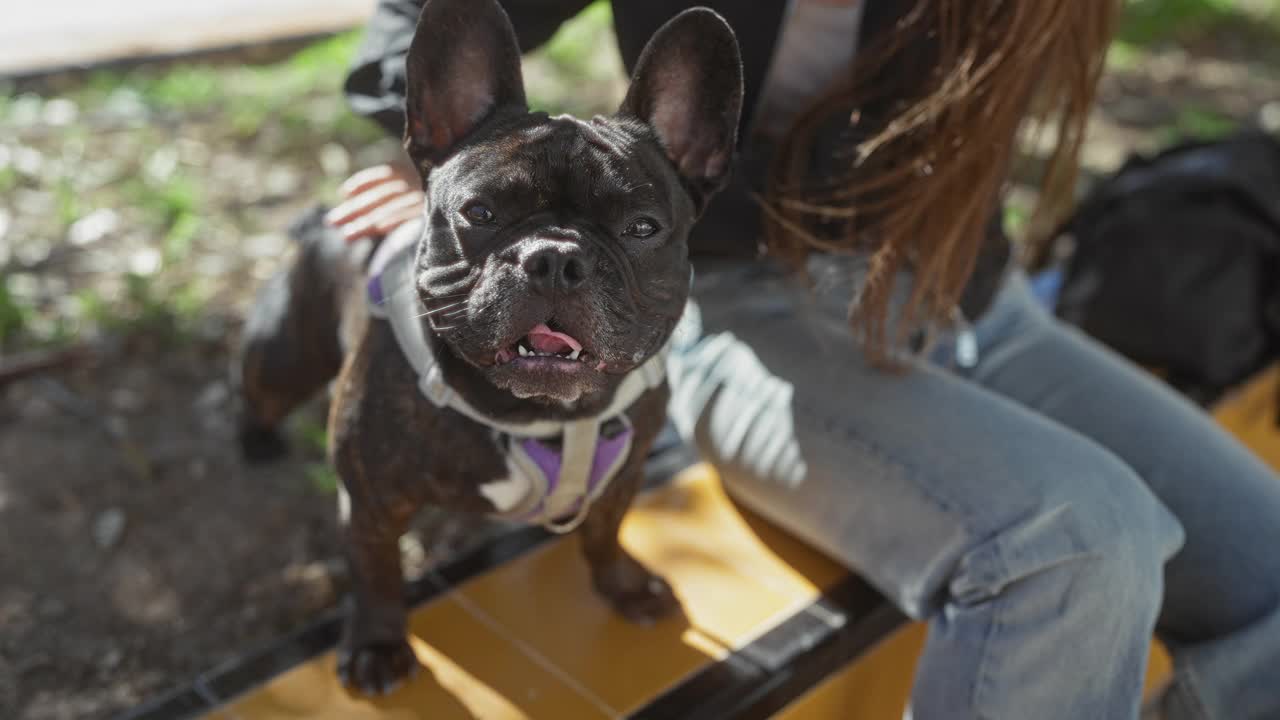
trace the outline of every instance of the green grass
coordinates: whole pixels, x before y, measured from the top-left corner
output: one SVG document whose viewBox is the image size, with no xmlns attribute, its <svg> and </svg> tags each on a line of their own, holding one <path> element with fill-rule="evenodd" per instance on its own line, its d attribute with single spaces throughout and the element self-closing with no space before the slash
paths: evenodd
<svg viewBox="0 0 1280 720">
<path fill-rule="evenodd" d="M 337 492 L 339 478 L 336 472 L 327 462 L 316 462 L 306 465 L 305 472 L 308 482 L 313 491 L 323 495 L 329 495 Z"/>
<path fill-rule="evenodd" d="M 331 101 L 341 97 L 341 87 L 360 36 L 357 31 L 348 31 L 310 45 L 284 60 L 260 65 L 230 65 L 196 61 L 139 66 L 123 70 L 107 69 L 90 72 L 79 86 L 64 94 L 84 110 L 111 107 L 113 100 L 136 99 L 151 113 L 191 115 L 216 114 L 229 118 L 228 127 L 234 135 L 250 139 L 272 122 L 282 122 L 292 131 L 349 144 L 369 143 L 381 137 L 381 129 L 349 112 L 344 103 Z M 38 102 L 38 98 L 0 96 L 0 123 L 13 119 L 23 103 Z M 309 97 L 325 99 L 324 107 L 335 110 L 307 115 Z"/>
<path fill-rule="evenodd" d="M 1030 209 L 1024 205 L 1011 202 L 1004 206 L 1003 215 L 1003 227 L 1006 233 L 1012 237 L 1020 237 L 1026 229 L 1030 219 Z"/>
<path fill-rule="evenodd" d="M 547 72 L 526 77 L 529 102 L 531 109 L 553 113 L 565 112 L 580 116 L 609 111 L 613 108 L 602 101 L 611 94 L 620 72 L 620 63 L 613 46 L 611 5 L 603 0 L 597 0 L 571 20 L 565 23 L 547 43 L 529 56 L 531 61 L 542 65 Z M 549 74 L 551 78 L 540 77 Z"/>
<path fill-rule="evenodd" d="M 1230 34 L 1255 33 L 1272 37 L 1280 36 L 1280 0 L 1127 0 L 1117 35 L 1118 43 L 1134 46 L 1145 46 L 1167 42 L 1177 42 L 1211 30 L 1220 29 Z"/>
<path fill-rule="evenodd" d="M 228 156 L 264 169 L 280 163 L 302 178 L 299 191 L 312 198 L 337 185 L 342 171 L 320 167 L 319 150 L 330 143 L 344 148 L 354 163 L 367 162 L 361 152 L 387 139 L 381 128 L 350 111 L 341 90 L 362 32 L 354 29 L 313 43 L 283 59 L 252 64 L 197 58 L 104 69 L 22 85 L 0 79 L 0 136 L 37 149 L 46 160 L 33 175 L 6 163 L 0 166 L 0 193 L 21 190 L 49 197 L 51 210 L 38 217 L 18 215 L 26 231 L 57 242 L 71 225 L 91 212 L 106 207 L 117 211 L 121 225 L 107 241 L 141 238 L 160 255 L 157 271 L 138 274 L 112 268 L 72 290 L 72 302 L 33 302 L 0 279 L 0 347 L 38 346 L 95 334 L 155 334 L 163 344 L 187 342 L 207 315 L 227 310 L 207 306 L 213 296 L 225 303 L 227 283 L 194 272 L 192 260 L 204 258 L 219 242 L 233 242 L 237 232 L 260 232 L 254 223 L 271 216 L 270 204 L 297 200 L 272 196 L 261 203 L 213 185 L 219 176 L 208 171 Z M 548 79 L 544 109 L 579 112 L 578 100 L 591 101 L 599 80 L 617 69 L 609 44 L 612 18 L 609 2 L 599 0 L 562 28 L 537 54 Z M 70 100 L 79 110 L 72 124 L 51 135 L 40 121 L 48 103 L 56 99 Z M 203 159 L 192 160 L 186 149 L 203 147 Z M 313 444 L 323 448 L 323 428 Z M 317 487 L 332 485 L 318 477 Z"/>
<path fill-rule="evenodd" d="M 309 453 L 323 456 L 327 449 L 327 428 L 314 418 L 304 414 L 298 414 L 291 423 L 291 434 L 297 443 Z M 307 463 L 304 471 L 311 490 L 323 495 L 329 495 L 336 492 L 339 481 L 336 471 L 325 460 Z"/>
<path fill-rule="evenodd" d="M 1143 51 L 1135 45 L 1118 39 L 1109 46 L 1106 58 L 1107 67 L 1111 70 L 1122 71 L 1133 71 L 1139 67 L 1143 59 Z"/>
<path fill-rule="evenodd" d="M 166 279 L 163 274 L 149 275 L 126 273 L 123 277 L 125 290 L 121 298 L 108 299 L 95 289 L 83 289 L 74 294 L 77 310 L 74 315 L 55 318 L 52 330 L 36 340 L 43 345 L 57 345 L 91 332 L 105 332 L 124 336 L 145 335 L 156 340 L 164 347 L 173 348 L 183 346 L 192 339 L 199 321 L 205 316 L 209 292 L 197 281 Z"/>
<path fill-rule="evenodd" d="M 1154 135 L 1157 145 L 1162 147 L 1190 140 L 1211 141 L 1223 138 L 1235 132 L 1239 127 L 1238 122 L 1210 109 L 1189 106 L 1181 109 L 1173 123 L 1155 130 Z"/>
<path fill-rule="evenodd" d="M 1127 43 L 1145 45 L 1173 38 L 1191 29 L 1202 28 L 1225 20 L 1237 14 L 1237 3 L 1233 0 L 1127 0 L 1122 23 L 1118 31 L 1118 39 Z"/>
<path fill-rule="evenodd" d="M 540 52 L 549 59 L 561 70 L 572 75 L 589 75 L 593 69 L 591 61 L 599 45 L 601 33 L 612 31 L 612 14 L 610 2 L 597 0 L 559 30 Z"/>
<path fill-rule="evenodd" d="M 299 415 L 293 424 L 293 434 L 298 441 L 311 452 L 324 453 L 327 448 L 327 430 L 325 425 L 310 417 L 303 415 Z"/>
<path fill-rule="evenodd" d="M 25 307 L 28 301 L 0 282 L 0 346 L 44 345 L 94 332 L 154 334 L 165 344 L 186 342 L 207 311 L 206 303 L 216 290 L 184 266 L 209 227 L 224 224 L 225 200 L 212 201 L 207 170 L 178 160 L 178 142 L 190 140 L 208 146 L 213 152 L 234 153 L 305 168 L 317 149 L 330 142 L 357 149 L 383 138 L 382 129 L 350 112 L 342 96 L 342 84 L 360 36 L 355 30 L 318 41 L 281 60 L 255 65 L 193 60 L 93 71 L 73 80 L 61 78 L 17 92 L 12 83 L 0 83 L 0 136 L 13 130 L 18 143 L 29 143 L 47 158 L 37 177 L 24 175 L 10 163 L 0 167 L 0 193 L 21 188 L 48 194 L 53 208 L 36 226 L 47 237 L 64 237 L 68 227 L 97 207 L 119 209 L 127 232 L 151 238 L 162 259 L 157 273 L 142 275 L 128 273 L 77 292 L 72 303 Z M 58 98 L 72 101 L 80 110 L 77 120 L 54 137 L 38 132 L 44 104 Z M 83 171 L 86 164 L 103 167 L 104 152 L 117 154 L 120 175 L 91 182 Z M 121 128 L 115 118 L 121 108 L 131 108 L 132 123 Z"/>
<path fill-rule="evenodd" d="M 82 99 L 105 98 L 118 91 L 127 90 L 138 94 L 148 107 L 189 112 L 215 108 L 228 100 L 254 98 L 269 104 L 282 105 L 301 94 L 340 88 L 351 57 L 359 41 L 358 32 L 349 31 L 312 44 L 284 60 L 264 65 L 224 65 L 196 62 L 183 62 L 171 65 L 143 66 L 126 70 L 101 70 L 90 73 L 83 90 Z"/>
<path fill-rule="evenodd" d="M 1237 131 L 1238 123 L 1234 120 L 1214 110 L 1189 106 L 1181 109 L 1176 122 L 1176 126 L 1181 133 L 1187 136 L 1205 139 L 1219 139 Z"/>
<path fill-rule="evenodd" d="M 10 166 L 0 167 L 0 195 L 8 193 L 17 187 L 19 183 L 19 176 L 16 168 Z"/>
<path fill-rule="evenodd" d="M 0 279 L 0 348 L 4 348 L 13 342 L 23 331 L 27 322 L 28 309 L 15 298 L 9 287 L 9 280 L 7 276 Z"/>
</svg>

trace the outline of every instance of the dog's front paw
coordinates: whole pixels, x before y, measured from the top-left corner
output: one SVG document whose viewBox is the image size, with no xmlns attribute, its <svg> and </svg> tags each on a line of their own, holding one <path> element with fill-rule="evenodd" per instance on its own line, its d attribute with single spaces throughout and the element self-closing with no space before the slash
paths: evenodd
<svg viewBox="0 0 1280 720">
<path fill-rule="evenodd" d="M 595 587 L 604 599 L 620 614 L 630 621 L 642 625 L 649 625 L 678 611 L 680 604 L 669 584 L 661 577 L 652 573 L 632 557 L 624 553 L 608 566 L 597 570 L 594 574 Z"/>
<path fill-rule="evenodd" d="M 403 640 L 397 643 L 368 644 L 353 648 L 341 648 L 338 654 L 337 671 L 342 684 L 350 690 L 371 696 L 389 695 L 417 673 L 420 669 L 416 656 L 408 643 Z"/>
</svg>

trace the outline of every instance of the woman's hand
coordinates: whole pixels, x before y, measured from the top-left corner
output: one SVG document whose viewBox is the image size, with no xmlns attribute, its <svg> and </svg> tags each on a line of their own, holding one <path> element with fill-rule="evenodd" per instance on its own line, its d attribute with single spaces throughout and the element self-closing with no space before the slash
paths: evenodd
<svg viewBox="0 0 1280 720">
<path fill-rule="evenodd" d="M 363 238 L 385 235 L 406 222 L 418 218 L 422 214 L 425 197 L 417 177 L 401 168 L 390 165 L 379 165 L 356 173 L 346 180 L 340 189 L 344 200 L 326 215 L 326 221 L 341 231 L 349 243 Z"/>
</svg>

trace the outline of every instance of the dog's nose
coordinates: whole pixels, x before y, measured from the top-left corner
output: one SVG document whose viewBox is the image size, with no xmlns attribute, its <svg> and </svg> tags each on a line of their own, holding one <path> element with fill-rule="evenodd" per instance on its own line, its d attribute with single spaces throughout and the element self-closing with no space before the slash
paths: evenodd
<svg viewBox="0 0 1280 720">
<path fill-rule="evenodd" d="M 532 284 L 538 289 L 544 292 L 572 292 L 582 287 L 589 279 L 591 272 L 590 258 L 577 243 L 563 242 L 540 243 L 524 255 L 521 263 Z"/>
</svg>

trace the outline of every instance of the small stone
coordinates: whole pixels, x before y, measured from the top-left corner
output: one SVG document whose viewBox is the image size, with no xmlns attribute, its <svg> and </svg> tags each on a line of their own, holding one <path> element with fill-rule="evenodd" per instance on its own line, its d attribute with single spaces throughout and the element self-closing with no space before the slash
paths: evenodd
<svg viewBox="0 0 1280 720">
<path fill-rule="evenodd" d="M 143 407 L 143 397 L 137 392 L 127 388 L 116 388 L 111 391 L 109 397 L 112 407 L 122 412 L 132 413 L 137 411 Z"/>
<path fill-rule="evenodd" d="M 8 275 L 6 286 L 10 295 L 18 299 L 33 302 L 38 298 L 40 291 L 40 282 L 39 277 L 31 273 L 21 273 L 15 272 Z"/>
<path fill-rule="evenodd" d="M 326 566 L 320 562 L 310 562 L 303 564 L 293 563 L 286 567 L 284 575 L 287 581 L 293 584 L 308 584 L 328 581 L 328 572 Z"/>
<path fill-rule="evenodd" d="M 281 256 L 287 247 L 287 237 L 281 233 L 265 233 L 247 237 L 243 242 L 242 247 L 246 255 L 256 258 L 277 258 Z"/>
<path fill-rule="evenodd" d="M 419 537 L 412 532 L 401 536 L 399 540 L 399 546 L 403 567 L 411 574 L 418 574 L 426 569 L 428 557 L 426 549 Z"/>
<path fill-rule="evenodd" d="M 68 297 L 69 287 L 69 283 L 65 277 L 53 275 L 48 275 L 43 278 L 42 287 L 42 295 L 47 299 L 56 299 Z"/>
<path fill-rule="evenodd" d="M 64 127 L 70 125 L 75 121 L 79 114 L 77 105 L 71 100 L 64 98 L 57 98 L 47 101 L 44 105 L 41 118 L 46 125 L 57 127 Z"/>
<path fill-rule="evenodd" d="M 123 87 L 112 91 L 100 109 L 109 116 L 119 119 L 131 119 L 142 120 L 148 115 L 148 109 L 140 93 L 133 88 Z"/>
<path fill-rule="evenodd" d="M 100 668 L 106 671 L 111 671 L 117 669 L 123 661 L 124 657 L 124 653 L 118 648 L 111 648 L 103 655 L 99 662 Z"/>
<path fill-rule="evenodd" d="M 28 266 L 39 265 L 48 259 L 53 249 L 53 242 L 40 238 L 28 238 L 18 244 L 13 253 L 20 262 Z"/>
<path fill-rule="evenodd" d="M 179 157 L 177 150 L 170 146 L 164 146 L 153 153 L 145 163 L 144 171 L 148 179 L 157 184 L 163 184 L 171 179 L 178 167 Z"/>
<path fill-rule="evenodd" d="M 297 193 L 301 185 L 301 178 L 299 173 L 288 167 L 278 165 L 268 172 L 265 181 L 266 196 L 273 198 L 284 198 L 289 197 Z"/>
<path fill-rule="evenodd" d="M 142 276 L 151 276 L 158 272 L 162 263 L 162 256 L 158 248 L 144 247 L 133 252 L 129 258 L 129 269 L 131 273 Z"/>
<path fill-rule="evenodd" d="M 350 154 L 343 146 L 336 143 L 328 143 L 321 148 L 319 155 L 319 162 L 326 175 L 333 177 L 344 177 L 350 172 L 351 164 Z"/>
<path fill-rule="evenodd" d="M 230 257 L 225 253 L 212 253 L 202 254 L 192 262 L 191 266 L 195 273 L 205 277 L 216 278 L 228 275 L 238 270 L 235 258 Z"/>
<path fill-rule="evenodd" d="M 196 411 L 202 413 L 208 413 L 216 411 L 226 402 L 230 395 L 230 391 L 226 382 L 218 380 L 211 383 L 203 389 L 192 405 Z"/>
<path fill-rule="evenodd" d="M 57 408 L 45 397 L 38 395 L 31 395 L 21 404 L 18 415 L 25 422 L 38 422 L 45 421 L 57 415 Z"/>
<path fill-rule="evenodd" d="M 14 150 L 12 158 L 12 165 L 18 172 L 30 178 L 38 179 L 44 166 L 44 157 L 41 152 L 33 148 L 25 146 L 19 146 Z"/>
<path fill-rule="evenodd" d="M 187 138 L 181 138 L 175 144 L 179 158 L 182 163 L 193 166 L 203 167 L 209 164 L 211 152 L 207 144 L 198 140 Z"/>
<path fill-rule="evenodd" d="M 285 584 L 289 586 L 291 595 L 302 610 L 309 613 L 333 605 L 338 599 L 339 595 L 347 589 L 348 581 L 344 562 L 330 560 L 291 564 L 284 569 L 283 577 Z"/>
<path fill-rule="evenodd" d="M 119 508 L 110 508 L 100 513 L 94 520 L 92 531 L 94 540 L 99 549 L 108 550 L 113 548 L 119 543 L 123 536 L 126 524 L 126 516 L 123 510 Z"/>
<path fill-rule="evenodd" d="M 120 217 L 114 210 L 103 208 L 94 211 L 74 222 L 69 229 L 68 238 L 71 244 L 82 247 L 98 242 L 109 236 L 120 227 Z"/>
<path fill-rule="evenodd" d="M 122 416 L 113 414 L 107 417 L 103 422 L 105 428 L 112 437 L 117 439 L 127 437 L 129 426 L 127 419 Z"/>
<path fill-rule="evenodd" d="M 1259 112 L 1259 122 L 1263 129 L 1273 134 L 1280 133 L 1280 101 L 1272 101 L 1265 104 Z"/>
<path fill-rule="evenodd" d="M 39 123 L 42 115 L 43 99 L 37 94 L 28 92 L 20 95 L 12 101 L 9 110 L 9 121 L 18 126 L 33 126 Z"/>
</svg>

